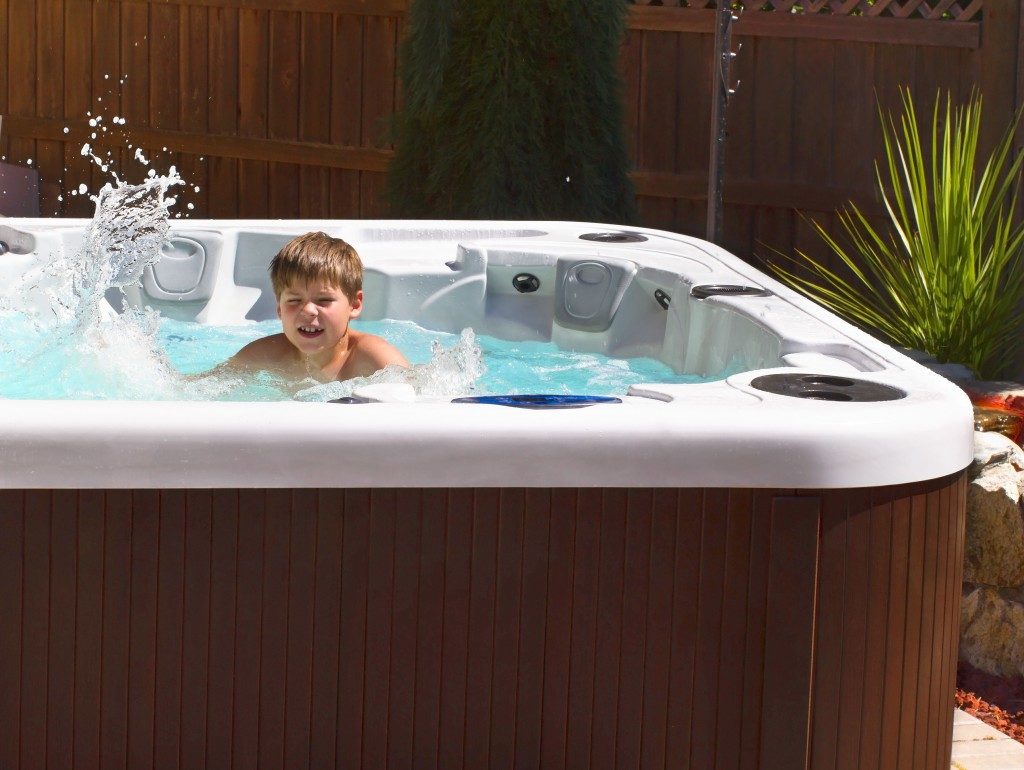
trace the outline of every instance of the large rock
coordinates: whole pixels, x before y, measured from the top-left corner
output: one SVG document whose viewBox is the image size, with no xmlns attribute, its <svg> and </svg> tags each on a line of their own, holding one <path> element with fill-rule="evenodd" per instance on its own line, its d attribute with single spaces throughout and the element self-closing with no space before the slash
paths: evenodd
<svg viewBox="0 0 1024 770">
<path fill-rule="evenodd" d="M 1024 675 L 1024 597 L 1019 589 L 999 589 L 988 586 L 976 586 L 965 583 L 961 605 L 959 658 L 986 672 L 1004 677 Z"/>
<path fill-rule="evenodd" d="M 975 460 L 971 470 L 972 479 L 968 487 L 965 542 L 964 581 L 998 587 L 1015 587 L 1024 585 L 1024 521 L 1021 510 L 1022 479 L 1020 471 L 1024 466 L 1024 452 L 1010 440 L 998 433 L 976 433 Z"/>
</svg>

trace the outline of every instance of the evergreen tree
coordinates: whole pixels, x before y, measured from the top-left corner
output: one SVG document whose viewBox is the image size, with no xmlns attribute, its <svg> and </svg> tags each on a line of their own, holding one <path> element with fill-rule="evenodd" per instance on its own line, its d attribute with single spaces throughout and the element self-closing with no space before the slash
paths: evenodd
<svg viewBox="0 0 1024 770">
<path fill-rule="evenodd" d="M 396 152 L 389 174 L 387 194 L 394 216 L 413 218 L 559 219 L 625 223 L 634 220 L 634 200 L 622 130 L 622 111 L 617 63 L 626 10 L 625 0 L 414 0 L 409 15 L 409 32 L 403 48 L 400 72 L 405 104 L 394 123 Z"/>
</svg>

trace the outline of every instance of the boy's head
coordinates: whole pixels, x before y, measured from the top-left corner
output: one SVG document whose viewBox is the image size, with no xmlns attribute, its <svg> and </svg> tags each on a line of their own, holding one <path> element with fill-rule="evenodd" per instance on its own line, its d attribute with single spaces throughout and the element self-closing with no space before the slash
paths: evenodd
<svg viewBox="0 0 1024 770">
<path fill-rule="evenodd" d="M 322 232 L 311 232 L 292 239 L 282 248 L 270 263 L 270 275 L 275 295 L 279 300 L 285 288 L 320 280 L 340 288 L 351 302 L 362 289 L 363 267 L 360 259 L 354 248 L 342 239 L 332 237 Z"/>
</svg>

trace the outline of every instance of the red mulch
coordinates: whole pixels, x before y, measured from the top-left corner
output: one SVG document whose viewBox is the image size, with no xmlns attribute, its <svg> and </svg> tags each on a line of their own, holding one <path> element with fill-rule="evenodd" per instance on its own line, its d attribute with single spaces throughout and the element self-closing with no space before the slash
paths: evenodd
<svg viewBox="0 0 1024 770">
<path fill-rule="evenodd" d="M 1024 677 L 1001 677 L 983 672 L 961 661 L 958 666 L 955 699 L 956 706 L 1019 742 L 1024 743 Z"/>
</svg>

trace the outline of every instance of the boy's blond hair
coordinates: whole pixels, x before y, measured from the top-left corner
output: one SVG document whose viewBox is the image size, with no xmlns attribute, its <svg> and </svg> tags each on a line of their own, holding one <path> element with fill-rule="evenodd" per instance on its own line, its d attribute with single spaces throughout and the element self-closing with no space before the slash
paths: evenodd
<svg viewBox="0 0 1024 770">
<path fill-rule="evenodd" d="M 269 270 L 274 291 L 277 298 L 290 286 L 317 280 L 321 280 L 341 289 L 349 300 L 353 300 L 362 287 L 363 267 L 360 258 L 354 248 L 344 240 L 332 237 L 322 232 L 310 232 L 295 238 L 286 244 L 271 261 Z"/>
</svg>

